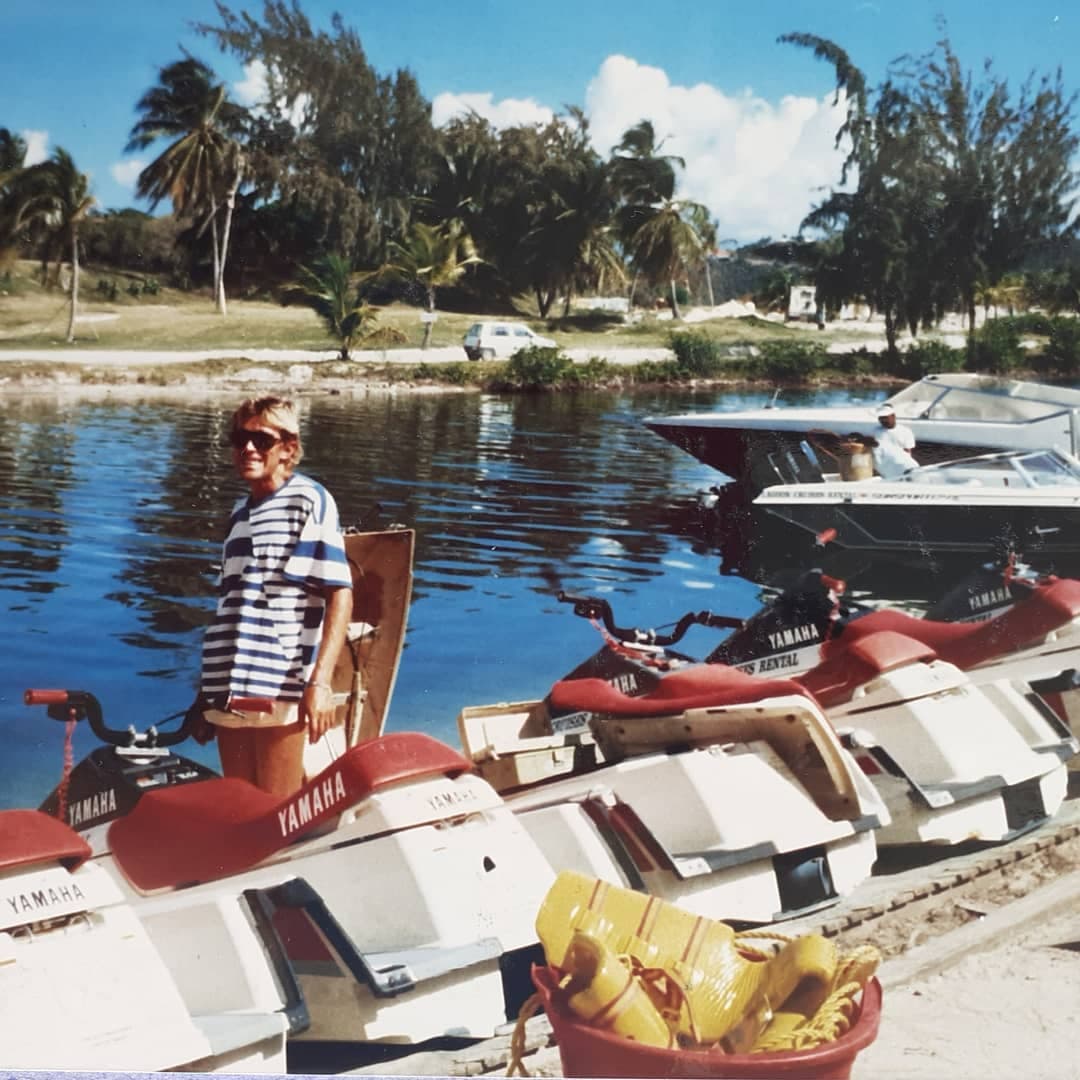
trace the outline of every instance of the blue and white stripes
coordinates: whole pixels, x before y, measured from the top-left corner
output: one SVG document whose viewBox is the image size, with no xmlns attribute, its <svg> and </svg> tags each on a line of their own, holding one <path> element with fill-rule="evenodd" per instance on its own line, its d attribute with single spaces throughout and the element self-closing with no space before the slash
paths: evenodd
<svg viewBox="0 0 1080 1080">
<path fill-rule="evenodd" d="M 208 695 L 266 696 L 283 701 L 299 701 L 315 660 L 321 639 L 325 589 L 352 585 L 334 499 L 320 484 L 301 474 L 294 474 L 278 491 L 256 503 L 245 497 L 235 505 L 223 551 L 221 583 L 216 618 L 204 637 L 201 690 Z"/>
</svg>

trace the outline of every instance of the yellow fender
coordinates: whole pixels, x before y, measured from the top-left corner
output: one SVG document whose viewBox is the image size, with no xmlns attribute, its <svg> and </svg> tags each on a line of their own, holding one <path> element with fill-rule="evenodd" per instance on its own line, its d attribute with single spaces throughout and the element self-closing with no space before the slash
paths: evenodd
<svg viewBox="0 0 1080 1080">
<path fill-rule="evenodd" d="M 829 941 L 813 934 L 786 943 L 775 956 L 749 960 L 744 952 L 762 953 L 755 946 L 742 946 L 729 925 L 688 913 L 661 899 L 624 889 L 569 870 L 559 875 L 538 912 L 536 928 L 549 963 L 569 974 L 581 994 L 588 975 L 583 940 L 626 959 L 623 968 L 630 978 L 634 975 L 674 1034 L 701 1045 L 722 1042 L 729 1053 L 747 1051 L 786 1001 L 795 996 L 799 1018 L 806 1018 L 801 1009 L 821 1004 L 831 989 L 836 968 L 836 951 Z M 601 1009 L 603 995 L 625 991 L 621 983 L 611 981 L 589 998 L 587 1009 Z M 588 1018 L 571 1003 L 577 1015 Z"/>
</svg>

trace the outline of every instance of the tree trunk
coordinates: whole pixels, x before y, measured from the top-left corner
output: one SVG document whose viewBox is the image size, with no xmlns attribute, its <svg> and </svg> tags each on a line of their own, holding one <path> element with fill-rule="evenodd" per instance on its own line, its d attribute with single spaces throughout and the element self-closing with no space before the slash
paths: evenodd
<svg viewBox="0 0 1080 1080">
<path fill-rule="evenodd" d="M 565 320 L 569 318 L 571 309 L 572 291 L 568 287 L 564 302 L 563 317 Z"/>
<path fill-rule="evenodd" d="M 638 279 L 639 273 L 636 269 L 632 278 L 628 298 L 628 313 L 632 311 L 634 306 L 634 296 Z"/>
<path fill-rule="evenodd" d="M 425 325 L 421 348 L 426 349 L 429 347 L 432 335 L 433 327 L 433 321 L 427 320 Z M 435 312 L 435 291 L 433 287 L 427 288 L 427 305 L 426 310 L 428 314 L 433 316 Z"/>
<path fill-rule="evenodd" d="M 682 317 L 677 298 L 676 282 L 673 277 L 670 281 L 670 288 L 672 312 L 673 321 L 681 321 Z"/>
<path fill-rule="evenodd" d="M 897 356 L 897 331 L 896 322 L 891 307 L 886 307 L 884 312 L 886 337 L 887 341 L 887 354 L 891 357 Z"/>
<path fill-rule="evenodd" d="M 234 180 L 226 196 L 226 212 L 222 235 L 220 261 L 215 286 L 217 309 L 223 316 L 227 314 L 227 306 L 224 282 L 224 277 L 231 231 L 231 225 L 236 196 L 242 179 L 243 171 L 242 166 L 238 165 Z"/>
<path fill-rule="evenodd" d="M 70 306 L 70 311 L 66 341 L 70 343 L 74 342 L 76 313 L 78 299 L 79 271 L 78 237 L 77 230 L 73 228 L 71 236 L 71 250 L 72 272 Z"/>
<path fill-rule="evenodd" d="M 705 255 L 704 262 L 705 276 L 710 309 L 716 307 L 713 287 L 711 279 L 711 266 L 708 255 Z"/>
<path fill-rule="evenodd" d="M 208 223 L 210 227 L 212 243 L 213 286 L 215 293 L 215 307 L 218 299 L 216 293 L 220 275 L 220 251 L 216 201 L 211 207 Z"/>
</svg>

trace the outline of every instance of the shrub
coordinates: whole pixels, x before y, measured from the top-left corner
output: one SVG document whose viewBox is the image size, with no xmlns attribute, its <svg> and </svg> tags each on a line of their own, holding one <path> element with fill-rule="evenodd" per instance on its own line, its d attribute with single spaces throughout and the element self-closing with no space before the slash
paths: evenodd
<svg viewBox="0 0 1080 1080">
<path fill-rule="evenodd" d="M 556 348 L 531 346 L 516 353 L 506 362 L 505 373 L 506 380 L 512 385 L 524 389 L 537 389 L 576 381 L 573 362 Z"/>
<path fill-rule="evenodd" d="M 141 286 L 142 295 L 155 296 L 160 292 L 160 284 L 156 278 L 151 277 L 144 280 Z"/>
<path fill-rule="evenodd" d="M 1052 332 L 1056 319 L 1044 312 L 1028 312 L 1023 314 L 1009 317 L 1006 321 L 1015 328 L 1018 334 L 1025 335 L 1049 336 Z"/>
<path fill-rule="evenodd" d="M 963 369 L 966 359 L 966 350 L 954 348 L 941 341 L 933 340 L 922 340 L 917 342 L 902 355 L 896 374 L 908 379 L 917 380 L 929 374 L 959 371 Z"/>
<path fill-rule="evenodd" d="M 779 382 L 799 382 L 807 380 L 814 373 L 826 365 L 828 354 L 823 346 L 815 344 L 811 345 L 800 342 L 775 341 L 763 343 L 760 348 L 760 355 L 754 365 L 768 379 Z"/>
<path fill-rule="evenodd" d="M 723 365 L 720 344 L 702 331 L 680 331 L 672 334 L 669 340 L 670 347 L 675 354 L 675 365 L 682 378 L 707 377 L 718 375 Z"/>
<path fill-rule="evenodd" d="M 975 371 L 985 371 L 996 374 L 1008 374 L 1024 364 L 1024 352 L 1020 344 L 1020 337 L 1015 327 L 1007 320 L 995 320 L 987 321 L 976 333 L 969 347 L 969 366 Z"/>
<path fill-rule="evenodd" d="M 841 374 L 856 376 L 872 374 L 881 364 L 880 358 L 875 354 L 870 353 L 864 346 L 854 350 L 838 354 L 829 354 L 828 364 Z"/>
<path fill-rule="evenodd" d="M 1058 317 L 1053 320 L 1049 333 L 1049 339 L 1043 354 L 1046 365 L 1062 373 L 1074 374 L 1080 366 L 1080 320 Z"/>
<path fill-rule="evenodd" d="M 587 361 L 574 367 L 574 375 L 577 382 L 586 385 L 602 385 L 617 379 L 622 375 L 617 366 L 600 357 L 590 357 Z"/>
<path fill-rule="evenodd" d="M 112 279 L 99 279 L 96 284 L 96 291 L 103 300 L 108 301 L 114 301 L 118 298 L 119 290 L 117 284 Z"/>
</svg>

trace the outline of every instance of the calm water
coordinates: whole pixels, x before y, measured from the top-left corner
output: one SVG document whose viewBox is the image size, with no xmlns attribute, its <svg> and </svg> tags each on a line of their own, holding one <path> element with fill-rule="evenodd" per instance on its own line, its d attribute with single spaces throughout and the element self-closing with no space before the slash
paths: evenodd
<svg viewBox="0 0 1080 1080">
<path fill-rule="evenodd" d="M 757 585 L 720 571 L 721 554 L 693 513 L 694 494 L 720 477 L 640 426 L 641 417 L 658 411 L 761 405 L 767 395 L 389 395 L 357 400 L 326 398 L 304 402 L 305 471 L 325 482 L 337 498 L 345 523 L 401 522 L 417 531 L 414 596 L 406 645 L 387 729 L 419 729 L 456 743 L 456 718 L 462 706 L 543 696 L 551 683 L 600 645 L 594 629 L 553 598 L 558 588 L 610 596 L 619 622 L 655 626 L 702 607 L 744 616 L 757 608 Z M 20 702 L 27 686 L 81 688 L 98 695 L 110 724 L 144 726 L 189 705 L 196 686 L 202 628 L 213 610 L 214 568 L 227 511 L 239 493 L 222 440 L 234 399 L 60 402 L 33 396 L 0 398 L 0 605 L 6 628 L 0 662 L 0 736 L 5 747 L 0 806 L 35 806 L 60 777 L 63 727 Z M 807 394 L 820 402 L 875 400 L 882 395 Z M 184 751 L 216 765 L 216 754 L 188 745 Z M 93 745 L 88 731 L 79 731 L 76 758 Z"/>
</svg>

